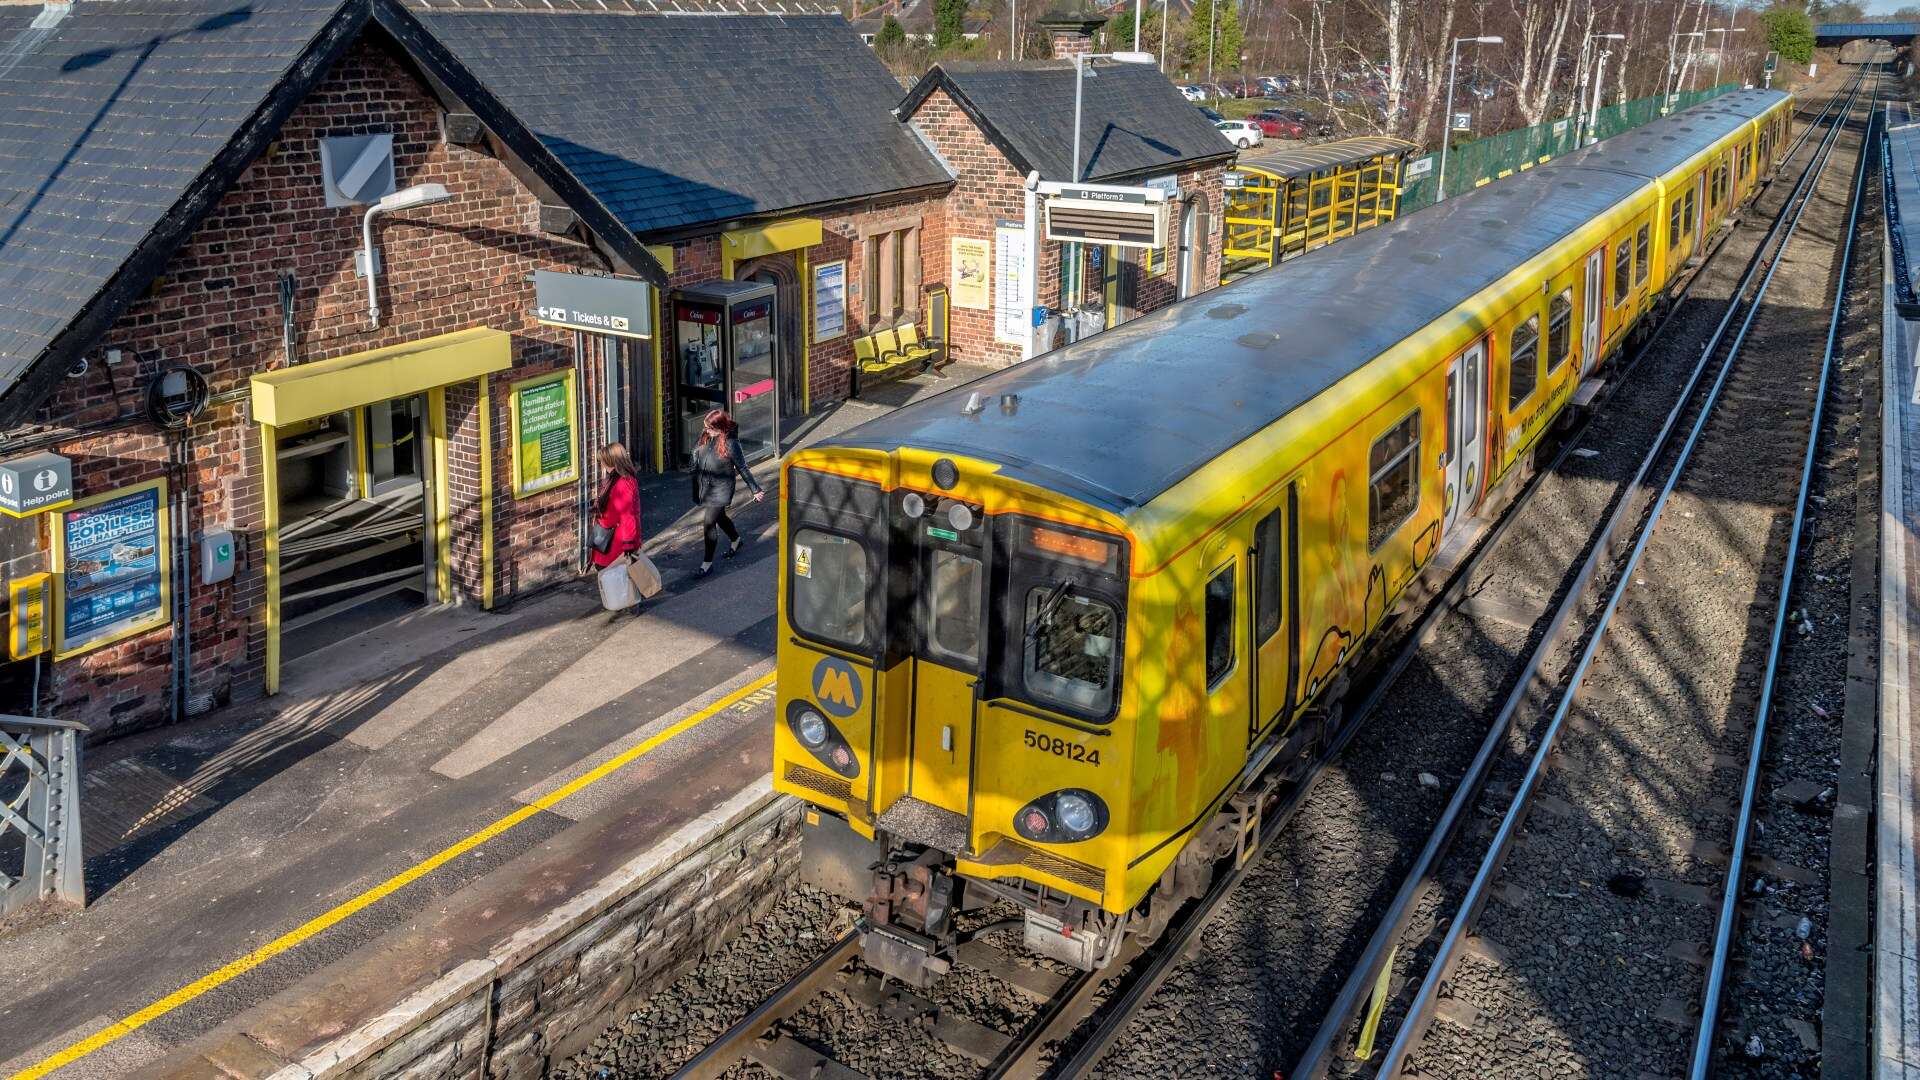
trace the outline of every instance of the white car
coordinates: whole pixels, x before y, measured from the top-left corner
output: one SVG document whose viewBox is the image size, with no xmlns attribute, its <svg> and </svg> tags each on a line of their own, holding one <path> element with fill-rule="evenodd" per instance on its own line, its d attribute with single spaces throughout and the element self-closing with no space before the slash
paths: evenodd
<svg viewBox="0 0 1920 1080">
<path fill-rule="evenodd" d="M 1207 94 L 1203 88 L 1188 84 L 1181 84 L 1177 88 L 1184 98 L 1190 102 L 1200 102 L 1206 100 Z"/>
<path fill-rule="evenodd" d="M 1256 124 L 1245 120 L 1223 120 L 1216 123 L 1216 127 L 1226 139 L 1240 149 L 1247 149 L 1262 143 L 1264 136 L 1262 129 Z"/>
</svg>

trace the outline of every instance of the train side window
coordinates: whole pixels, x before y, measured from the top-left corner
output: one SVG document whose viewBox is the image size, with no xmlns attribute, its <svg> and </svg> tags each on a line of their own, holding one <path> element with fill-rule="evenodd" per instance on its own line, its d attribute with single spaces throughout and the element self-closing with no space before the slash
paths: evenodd
<svg viewBox="0 0 1920 1080">
<path fill-rule="evenodd" d="M 1547 369 L 1550 373 L 1557 370 L 1569 358 L 1571 347 L 1571 329 L 1573 305 L 1572 289 L 1568 288 L 1552 299 L 1549 309 Z"/>
<path fill-rule="evenodd" d="M 1412 515 L 1419 502 L 1419 479 L 1417 466 L 1420 440 L 1419 411 L 1415 410 L 1372 443 L 1369 456 L 1369 505 L 1368 534 L 1369 552 L 1376 550 Z"/>
<path fill-rule="evenodd" d="M 1697 207 L 1695 189 L 1688 189 L 1683 200 L 1684 209 L 1683 224 L 1683 231 L 1690 234 L 1695 231 L 1697 219 L 1696 215 Z"/>
<path fill-rule="evenodd" d="M 1509 392 L 1508 411 L 1512 412 L 1531 396 L 1536 386 L 1538 373 L 1539 317 L 1535 314 L 1514 329 L 1510 338 L 1509 361 Z"/>
<path fill-rule="evenodd" d="M 869 571 L 865 550 L 857 540 L 811 528 L 801 528 L 793 534 L 791 556 L 792 596 L 790 618 L 794 626 L 807 636 L 852 649 L 864 649 L 867 645 L 867 601 L 869 590 Z"/>
<path fill-rule="evenodd" d="M 1616 247 L 1613 271 L 1613 305 L 1617 307 L 1625 302 L 1631 289 L 1632 249 L 1629 241 L 1623 241 Z"/>
<path fill-rule="evenodd" d="M 1113 607 L 1104 600 L 1069 589 L 1056 593 L 1060 586 L 1036 586 L 1028 591 L 1025 603 L 1025 625 L 1032 628 L 1027 637 L 1023 662 L 1025 689 L 1038 700 L 1102 716 L 1109 711 L 1113 693 L 1117 616 Z"/>
<path fill-rule="evenodd" d="M 1678 248 L 1681 240 L 1682 232 L 1681 228 L 1684 208 L 1682 199 L 1675 199 L 1671 205 L 1669 219 L 1669 247 L 1670 251 Z"/>
<path fill-rule="evenodd" d="M 1283 620 L 1281 598 L 1282 587 L 1281 566 L 1281 512 L 1275 509 L 1256 525 L 1254 551 L 1255 564 L 1256 642 L 1263 644 L 1277 632 Z"/>
<path fill-rule="evenodd" d="M 1232 668 L 1234 659 L 1235 565 L 1229 564 L 1218 571 L 1207 583 L 1204 601 L 1204 614 L 1206 641 L 1206 686 L 1211 692 Z"/>
<path fill-rule="evenodd" d="M 1650 224 L 1643 223 L 1639 228 L 1635 239 L 1634 280 L 1636 285 L 1643 284 L 1647 280 L 1650 269 L 1650 257 L 1651 235 Z"/>
</svg>

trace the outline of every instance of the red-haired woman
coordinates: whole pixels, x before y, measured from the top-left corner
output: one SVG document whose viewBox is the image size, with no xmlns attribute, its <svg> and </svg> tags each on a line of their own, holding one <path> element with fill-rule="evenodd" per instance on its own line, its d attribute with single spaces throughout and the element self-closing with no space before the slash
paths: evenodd
<svg viewBox="0 0 1920 1080">
<path fill-rule="evenodd" d="M 735 476 L 745 481 L 757 503 L 765 499 L 765 493 L 748 468 L 737 437 L 737 424 L 725 410 L 715 409 L 705 415 L 702 434 L 692 454 L 691 474 L 693 501 L 701 512 L 703 527 L 703 559 L 695 577 L 710 574 L 718 543 L 718 534 L 724 532 L 731 542 L 727 554 L 730 559 L 740 550 L 743 540 L 726 512 L 735 494 Z"/>
<path fill-rule="evenodd" d="M 604 447 L 599 456 L 604 485 L 595 505 L 595 522 L 612 533 L 604 551 L 596 547 L 592 554 L 593 566 L 602 569 L 641 550 L 642 543 L 640 517 L 641 508 L 637 469 L 624 443 L 614 442 Z"/>
</svg>

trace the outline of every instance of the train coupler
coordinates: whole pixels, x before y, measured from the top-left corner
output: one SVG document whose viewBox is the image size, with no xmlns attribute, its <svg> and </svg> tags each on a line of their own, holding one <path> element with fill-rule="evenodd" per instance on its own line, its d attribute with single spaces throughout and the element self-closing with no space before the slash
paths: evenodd
<svg viewBox="0 0 1920 1080">
<path fill-rule="evenodd" d="M 1117 954 L 1123 933 L 1122 926 L 1102 920 L 1088 919 L 1070 922 L 1039 912 L 1029 910 L 1024 913 L 1024 944 L 1025 948 L 1086 971 L 1097 971 L 1107 966 Z"/>
<path fill-rule="evenodd" d="M 951 963 L 940 955 L 950 942 L 957 883 L 942 854 L 930 849 L 909 859 L 899 852 L 875 869 L 865 908 L 868 929 L 861 942 L 870 967 L 922 989 L 943 976 Z"/>
<path fill-rule="evenodd" d="M 952 962 L 939 954 L 939 944 L 932 939 L 897 926 L 870 924 L 860 937 L 864 961 L 871 968 L 917 989 L 923 989 L 938 981 L 950 968 Z"/>
</svg>

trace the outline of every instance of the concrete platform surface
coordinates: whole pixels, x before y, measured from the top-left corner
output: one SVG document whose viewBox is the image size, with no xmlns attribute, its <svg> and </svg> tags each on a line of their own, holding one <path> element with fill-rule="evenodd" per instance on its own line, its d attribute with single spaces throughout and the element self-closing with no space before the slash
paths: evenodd
<svg viewBox="0 0 1920 1080">
<path fill-rule="evenodd" d="M 277 1017 L 271 1028 L 288 1053 L 304 1044 L 300 1016 L 319 1024 L 308 1036 L 331 1036 L 356 1013 L 376 1015 L 422 978 L 435 977 L 582 885 L 766 785 L 771 724 L 776 502 L 735 504 L 747 548 L 697 581 L 698 529 L 681 474 L 645 483 L 648 548 L 661 566 L 668 590 L 633 613 L 605 614 L 585 581 L 488 613 L 459 608 L 430 609 L 289 662 L 279 697 L 89 750 L 86 797 L 90 907 L 82 911 L 41 911 L 0 926 L 0 1077 L 123 1077 L 247 1010 Z M 982 369 L 961 368 L 953 377 L 880 387 L 869 401 L 841 403 L 800 425 L 790 446 L 832 435 L 909 400 L 959 385 Z M 341 986 L 318 974 L 353 954 L 350 1006 L 274 998 L 297 984 Z M 461 893 L 490 878 L 502 901 L 456 934 L 440 923 Z M 438 926 L 438 937 L 405 953 L 371 946 L 379 939 L 418 944 Z M 772 487 L 773 463 L 755 470 Z"/>
</svg>

